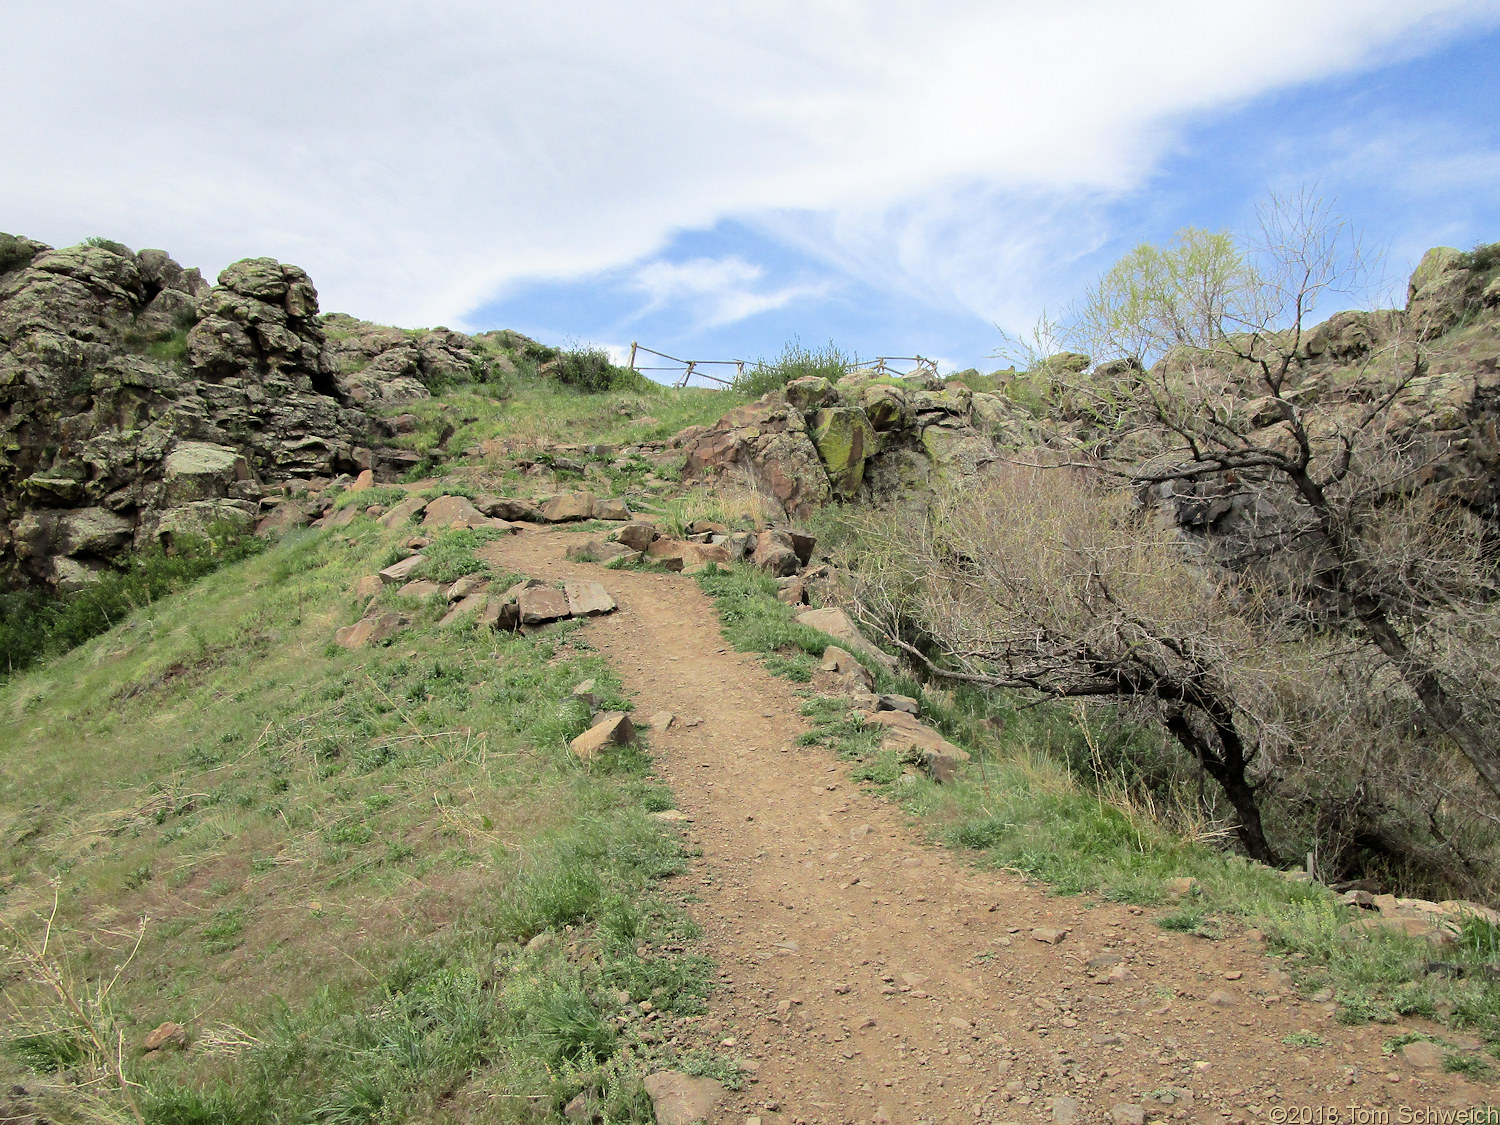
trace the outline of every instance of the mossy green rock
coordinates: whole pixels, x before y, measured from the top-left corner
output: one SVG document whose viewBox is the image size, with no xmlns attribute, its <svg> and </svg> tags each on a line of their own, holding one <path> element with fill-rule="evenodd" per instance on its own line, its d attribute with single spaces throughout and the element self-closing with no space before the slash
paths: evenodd
<svg viewBox="0 0 1500 1125">
<path fill-rule="evenodd" d="M 821 408 L 832 406 L 839 402 L 839 392 L 827 379 L 817 376 L 808 376 L 791 381 L 786 385 L 785 392 L 789 403 L 805 414 Z"/>
<path fill-rule="evenodd" d="M 900 390 L 887 384 L 871 383 L 861 388 L 859 398 L 860 405 L 874 430 L 878 432 L 885 432 L 900 428 L 909 418 L 907 396 Z"/>
<path fill-rule="evenodd" d="M 877 436 L 864 411 L 855 408 L 839 407 L 819 410 L 813 419 L 812 440 L 827 471 L 834 494 L 843 497 L 853 496 L 862 481 L 865 462 L 877 449 Z"/>
</svg>

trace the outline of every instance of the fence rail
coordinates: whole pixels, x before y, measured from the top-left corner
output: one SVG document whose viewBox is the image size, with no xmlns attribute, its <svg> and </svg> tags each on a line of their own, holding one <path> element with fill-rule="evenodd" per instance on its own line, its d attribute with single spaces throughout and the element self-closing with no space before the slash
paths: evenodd
<svg viewBox="0 0 1500 1125">
<path fill-rule="evenodd" d="M 632 340 L 629 363 L 630 370 L 640 372 L 670 372 L 677 376 L 670 384 L 679 388 L 687 387 L 694 378 L 704 379 L 720 388 L 732 387 L 736 380 L 743 377 L 747 368 L 758 369 L 764 366 L 763 361 L 732 360 L 696 360 L 682 359 L 645 347 Z M 875 375 L 890 376 L 908 376 L 924 372 L 936 375 L 936 361 L 922 356 L 881 356 L 869 361 L 843 365 L 845 375 L 857 371 L 868 371 Z M 699 369 L 705 367 L 731 367 L 735 369 L 733 377 L 725 378 Z M 638 361 L 644 355 L 668 361 L 669 365 L 642 365 Z M 894 365 L 911 365 L 904 369 Z"/>
</svg>

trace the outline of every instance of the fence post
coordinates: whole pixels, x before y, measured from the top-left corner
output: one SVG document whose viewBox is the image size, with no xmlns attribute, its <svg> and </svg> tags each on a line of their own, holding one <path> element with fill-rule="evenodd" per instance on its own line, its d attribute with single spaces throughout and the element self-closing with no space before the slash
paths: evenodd
<svg viewBox="0 0 1500 1125">
<path fill-rule="evenodd" d="M 637 342 L 633 340 L 631 346 L 629 363 L 628 366 L 633 372 L 636 370 Z"/>
</svg>

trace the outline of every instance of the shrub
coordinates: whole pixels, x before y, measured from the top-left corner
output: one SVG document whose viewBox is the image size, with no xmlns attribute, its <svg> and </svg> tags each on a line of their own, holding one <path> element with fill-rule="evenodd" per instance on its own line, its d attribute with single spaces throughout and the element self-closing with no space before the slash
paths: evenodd
<svg viewBox="0 0 1500 1125">
<path fill-rule="evenodd" d="M 549 372 L 559 383 L 587 393 L 602 393 L 614 389 L 619 371 L 610 361 L 608 355 L 602 348 L 573 348 L 560 353 L 549 366 Z"/>
<path fill-rule="evenodd" d="M 761 360 L 734 380 L 732 390 L 749 397 L 759 397 L 770 391 L 778 389 L 796 379 L 809 376 L 820 376 L 835 382 L 858 363 L 857 356 L 846 354 L 831 341 L 821 349 L 809 349 L 795 339 L 784 346 L 781 356 L 770 362 Z"/>
</svg>

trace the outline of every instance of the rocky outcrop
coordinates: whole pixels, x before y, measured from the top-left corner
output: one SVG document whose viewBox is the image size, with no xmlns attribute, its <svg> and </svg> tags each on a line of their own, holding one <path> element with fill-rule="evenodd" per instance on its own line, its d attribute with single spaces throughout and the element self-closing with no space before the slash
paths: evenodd
<svg viewBox="0 0 1500 1125">
<path fill-rule="evenodd" d="M 382 408 L 428 395 L 430 386 L 512 373 L 525 349 L 541 347 L 511 332 L 468 337 L 442 329 L 407 332 L 320 313 L 316 289 L 303 269 L 267 258 L 246 259 L 224 269 L 213 286 L 160 250 L 134 251 L 103 239 L 59 250 L 25 238 L 0 234 L 0 586 L 25 582 L 75 587 L 145 544 L 227 521 L 247 528 L 256 522 L 274 484 L 291 479 L 323 481 L 369 469 L 387 479 L 407 470 L 417 455 L 382 445 L 400 426 L 378 420 Z"/>
<path fill-rule="evenodd" d="M 784 389 L 730 412 L 711 427 L 692 427 L 673 440 L 686 454 L 686 475 L 702 479 L 734 469 L 744 474 L 757 488 L 775 497 L 793 519 L 830 500 L 886 500 L 906 490 L 921 489 L 938 479 L 975 477 L 997 459 L 997 446 L 1035 440 L 1037 430 L 1027 413 L 999 394 L 973 392 L 959 382 L 944 382 L 929 375 L 902 379 L 855 372 L 834 383 L 820 377 L 799 378 Z"/>
</svg>

